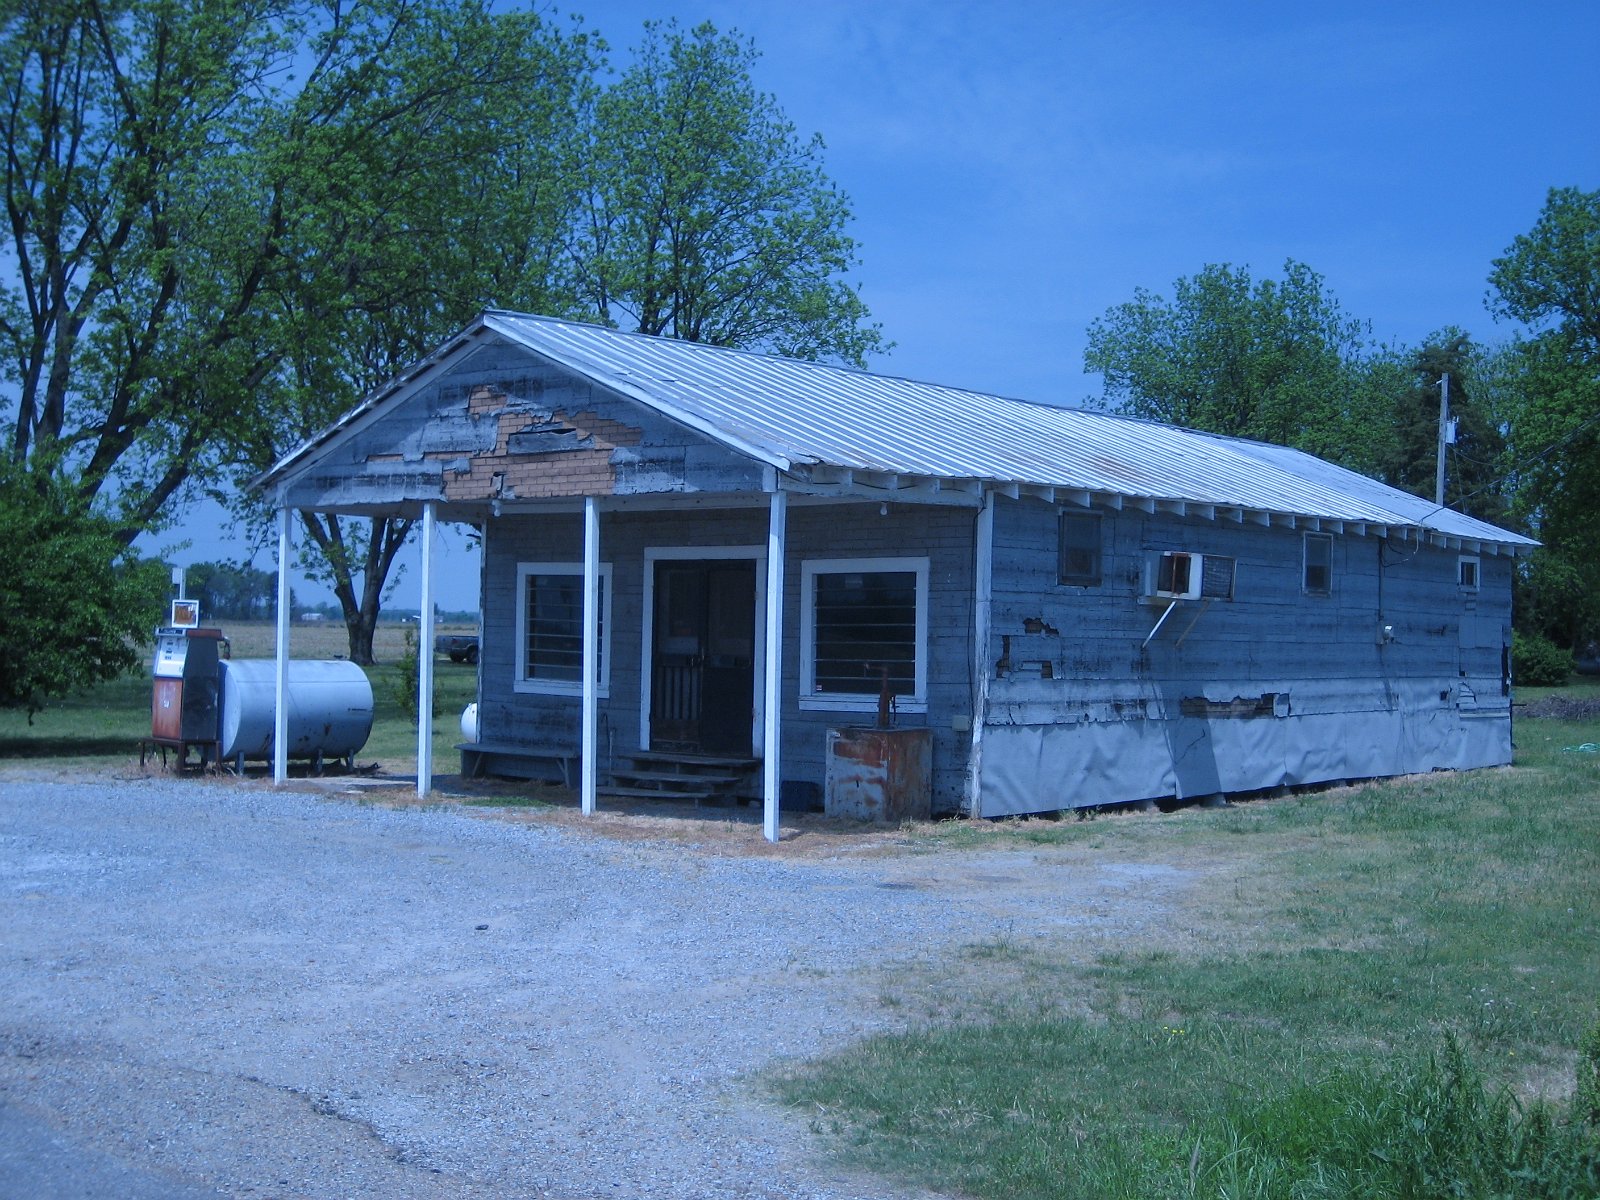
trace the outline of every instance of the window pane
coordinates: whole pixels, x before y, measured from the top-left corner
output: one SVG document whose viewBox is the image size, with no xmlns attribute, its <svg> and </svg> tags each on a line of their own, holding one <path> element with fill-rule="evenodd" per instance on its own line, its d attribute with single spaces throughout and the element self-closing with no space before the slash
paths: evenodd
<svg viewBox="0 0 1600 1200">
<path fill-rule="evenodd" d="M 1062 514 L 1060 521 L 1060 538 L 1058 568 L 1058 583 L 1085 586 L 1099 586 L 1102 581 L 1102 558 L 1101 517 L 1091 514 Z"/>
<path fill-rule="evenodd" d="M 915 572 L 840 572 L 815 575 L 814 650 L 814 691 L 878 695 L 886 679 L 891 695 L 915 694 L 917 594 Z"/>
<path fill-rule="evenodd" d="M 1332 538 L 1326 535 L 1308 534 L 1304 540 L 1304 590 L 1309 593 L 1325 595 L 1331 593 L 1331 556 Z"/>
<path fill-rule="evenodd" d="M 528 678 L 554 681 L 581 682 L 583 635 L 583 576 L 571 574 L 531 574 L 527 577 L 526 620 L 526 661 Z M 603 624 L 605 583 L 603 575 L 598 581 L 601 619 L 599 632 L 602 655 L 604 644 Z M 597 678 L 603 678 L 603 663 L 597 660 Z"/>
</svg>

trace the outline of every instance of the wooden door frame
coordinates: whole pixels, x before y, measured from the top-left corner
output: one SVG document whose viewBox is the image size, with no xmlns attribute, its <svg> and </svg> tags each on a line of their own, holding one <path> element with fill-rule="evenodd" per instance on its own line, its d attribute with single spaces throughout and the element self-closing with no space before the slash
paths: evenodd
<svg viewBox="0 0 1600 1200">
<path fill-rule="evenodd" d="M 754 622 L 752 720 L 750 735 L 750 755 L 760 758 L 764 738 L 766 658 L 766 547 L 759 545 L 733 546 L 651 546 L 644 549 L 640 676 L 639 745 L 642 750 L 650 749 L 654 654 L 655 584 L 658 563 L 677 561 L 751 561 L 754 565 Z"/>
</svg>

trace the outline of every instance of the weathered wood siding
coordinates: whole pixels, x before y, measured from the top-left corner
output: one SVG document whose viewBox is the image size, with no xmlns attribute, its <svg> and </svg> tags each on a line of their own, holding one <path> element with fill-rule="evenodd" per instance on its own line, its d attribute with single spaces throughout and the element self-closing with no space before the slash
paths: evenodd
<svg viewBox="0 0 1600 1200">
<path fill-rule="evenodd" d="M 1303 532 L 1131 511 L 1101 512 L 1105 567 L 1101 586 L 1061 586 L 1057 581 L 1058 510 L 1053 505 L 1000 501 L 996 514 L 988 704 L 983 738 L 981 811 L 986 815 L 1034 811 L 1509 762 L 1509 698 L 1503 690 L 1503 647 L 1509 643 L 1511 558 L 1481 555 L 1478 590 L 1458 586 L 1458 553 L 1366 536 L 1333 535 L 1331 595 L 1303 592 Z M 1182 601 L 1146 648 L 1140 648 L 1167 606 L 1142 600 L 1147 552 L 1163 549 L 1225 555 L 1237 560 L 1233 601 Z"/>
<path fill-rule="evenodd" d="M 490 338 L 443 369 L 402 391 L 333 439 L 328 450 L 286 483 L 285 499 L 291 507 L 334 509 L 381 508 L 432 501 L 467 509 L 485 510 L 490 502 L 667 492 L 718 492 L 760 490 L 761 465 L 586 379 L 556 367 L 527 350 Z"/>
<path fill-rule="evenodd" d="M 962 801 L 970 739 L 962 718 L 969 718 L 974 514 L 964 509 L 894 506 L 883 516 L 877 504 L 793 506 L 789 511 L 784 607 L 782 780 L 823 784 L 826 730 L 842 725 L 872 724 L 876 714 L 803 711 L 799 702 L 802 564 L 805 560 L 925 555 L 930 561 L 927 713 L 897 713 L 896 724 L 933 729 L 935 809 L 954 811 Z M 483 740 L 577 751 L 579 703 L 575 697 L 520 693 L 515 690 L 518 563 L 581 561 L 581 517 L 577 515 L 505 516 L 489 523 L 485 541 L 483 636 L 480 661 L 480 729 Z M 603 770 L 640 745 L 641 661 L 647 548 L 764 546 L 767 532 L 766 509 L 702 509 L 686 512 L 604 511 L 601 518 L 600 559 L 613 567 L 610 693 L 600 701 L 600 742 Z"/>
</svg>

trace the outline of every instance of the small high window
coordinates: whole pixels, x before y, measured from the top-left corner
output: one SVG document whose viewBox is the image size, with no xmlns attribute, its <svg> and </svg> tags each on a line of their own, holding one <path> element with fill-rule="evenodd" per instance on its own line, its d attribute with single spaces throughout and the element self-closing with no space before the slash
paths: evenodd
<svg viewBox="0 0 1600 1200">
<path fill-rule="evenodd" d="M 1304 536 L 1303 591 L 1309 595 L 1326 596 L 1331 595 L 1332 561 L 1332 536 L 1324 534 L 1309 533 Z"/>
<path fill-rule="evenodd" d="M 582 693 L 583 612 L 584 585 L 582 564 L 564 563 L 525 563 L 518 566 L 517 655 L 515 690 L 528 692 Z M 610 658 L 609 653 L 611 566 L 603 563 L 598 577 L 599 595 L 597 684 L 604 695 L 608 687 Z"/>
<path fill-rule="evenodd" d="M 1060 519 L 1058 558 L 1058 582 L 1063 585 L 1100 586 L 1102 582 L 1102 534 L 1101 517 L 1094 514 L 1062 513 Z"/>
<path fill-rule="evenodd" d="M 1475 556 L 1461 556 L 1458 561 L 1458 585 L 1465 590 L 1477 590 L 1479 586 L 1479 558 Z"/>
</svg>

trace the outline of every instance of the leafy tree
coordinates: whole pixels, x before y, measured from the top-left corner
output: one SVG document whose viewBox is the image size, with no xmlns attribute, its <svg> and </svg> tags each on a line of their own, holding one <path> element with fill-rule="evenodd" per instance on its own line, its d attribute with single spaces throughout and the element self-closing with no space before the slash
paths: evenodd
<svg viewBox="0 0 1600 1200">
<path fill-rule="evenodd" d="M 0 357 L 4 362 L 11 459 L 120 515 L 124 541 L 159 523 L 187 493 L 253 475 L 429 349 L 486 303 L 613 321 L 628 308 L 645 331 L 857 362 L 882 342 L 843 276 L 856 262 L 845 200 L 820 171 L 820 141 L 805 143 L 747 77 L 754 50 L 705 26 L 688 35 L 650 25 L 636 63 L 609 92 L 595 83 L 603 46 L 575 24 L 563 31 L 532 13 L 494 13 L 483 0 L 215 0 L 20 0 L 0 13 L 0 118 L 5 124 L 6 257 L 16 276 L 0 290 Z M 410 522 L 301 516 L 345 612 L 353 659 L 367 662 L 382 592 Z"/>
<path fill-rule="evenodd" d="M 1392 414 L 1394 429 L 1390 458 L 1383 471 L 1386 482 L 1430 499 L 1436 494 L 1441 380 L 1449 375 L 1449 408 L 1456 424 L 1456 440 L 1447 450 L 1445 502 L 1449 507 L 1492 522 L 1505 521 L 1506 507 L 1499 483 L 1506 443 L 1492 413 L 1475 399 L 1481 359 L 1469 337 L 1459 329 L 1447 329 L 1430 337 L 1411 359 L 1412 387 L 1395 393 Z"/>
<path fill-rule="evenodd" d="M 690 36 L 651 25 L 634 65 L 609 92 L 596 87 L 597 47 L 579 35 L 564 36 L 535 22 L 524 31 L 517 75 L 460 112 L 431 112 L 407 140 L 409 154 L 438 141 L 471 167 L 431 176 L 414 164 L 418 185 L 397 194 L 387 186 L 395 164 L 375 162 L 359 241 L 387 248 L 378 268 L 357 280 L 310 277 L 277 297 L 297 334 L 286 367 L 288 401 L 275 410 L 283 420 L 252 459 L 257 468 L 327 424 L 365 393 L 418 359 L 486 303 L 608 321 L 628 316 L 640 331 L 857 362 L 882 345 L 876 329 L 863 327 L 865 308 L 838 276 L 854 264 L 854 243 L 842 232 L 848 206 L 820 172 L 820 143 L 801 144 L 772 101 L 756 93 L 747 74 L 754 50 L 703 25 Z M 404 517 L 358 521 L 304 511 L 299 518 L 318 552 L 309 567 L 340 599 L 355 661 L 370 661 L 372 632 L 399 553 L 413 529 Z M 492 30 L 484 55 L 505 45 L 506 30 Z M 470 44 L 457 35 L 455 60 L 470 57 Z"/>
<path fill-rule="evenodd" d="M 529 116 L 573 101 L 548 85 L 553 35 L 532 14 L 491 14 L 483 4 L 428 0 L 317 0 L 224 0 L 196 7 L 171 0 L 23 0 L 0 18 L 8 251 L 17 279 L 0 297 L 0 345 L 17 398 L 8 451 L 31 470 L 68 479 L 82 496 L 115 498 L 125 541 L 160 521 L 187 487 L 258 469 L 432 344 L 538 252 L 553 260 L 563 242 L 529 217 L 546 178 L 536 169 L 544 132 Z M 349 605 L 353 657 L 368 661 L 377 590 L 370 605 Z M 409 526 L 378 523 L 368 570 L 387 573 L 381 550 L 402 540 Z M 460 263 L 475 253 L 497 266 L 461 280 Z M 471 234 L 493 225 L 498 244 Z"/>
<path fill-rule="evenodd" d="M 275 572 L 257 569 L 247 564 L 201 562 L 186 569 L 186 592 L 200 602 L 202 618 L 208 620 L 255 620 L 270 619 L 275 611 L 277 581 Z"/>
<path fill-rule="evenodd" d="M 1369 325 L 1345 314 L 1315 271 L 1292 260 L 1285 263 L 1282 280 L 1253 280 L 1248 269 L 1214 264 L 1175 282 L 1172 300 L 1139 288 L 1133 300 L 1113 307 L 1090 326 L 1084 369 L 1104 375 L 1103 408 L 1213 432 L 1292 445 L 1371 472 L 1390 454 L 1384 400 L 1404 369 L 1393 354 L 1375 351 L 1369 344 Z"/>
<path fill-rule="evenodd" d="M 1515 470 L 1512 480 L 1515 518 L 1543 542 L 1518 578 L 1517 624 L 1575 649 L 1600 636 L 1600 533 L 1593 516 L 1600 508 L 1600 390 L 1593 365 L 1576 352 L 1575 342 L 1558 329 L 1509 343 L 1500 356 L 1502 401 Z"/>
<path fill-rule="evenodd" d="M 0 707 L 25 709 L 30 717 L 50 701 L 122 674 L 141 660 L 138 647 L 149 644 L 153 628 L 162 620 L 168 577 L 159 563 L 139 561 L 119 539 L 117 523 L 90 511 L 80 496 L 49 477 L 30 474 L 8 457 L 0 454 L 0 543 L 26 552 L 14 553 L 0 577 L 0 628 L 6 644 L 0 656 Z"/>
<path fill-rule="evenodd" d="M 20 0 L 0 22 L 0 85 L 6 129 L 5 194 L 14 280 L 0 295 L 0 343 L 17 396 L 9 454 L 40 472 L 62 472 L 83 497 L 113 496 L 126 522 L 118 535 L 128 541 L 156 518 L 194 472 L 215 463 L 211 450 L 272 368 L 244 343 L 262 285 L 280 266 L 284 240 L 307 216 L 291 204 L 287 185 L 298 155 L 274 133 L 273 95 L 307 28 L 298 6 L 269 7 L 233 0 L 199 6 L 90 0 Z"/>
<path fill-rule="evenodd" d="M 856 242 L 845 232 L 850 216 L 848 200 L 823 172 L 821 136 L 801 140 L 772 97 L 758 91 L 749 74 L 758 54 L 751 43 L 703 23 L 686 33 L 674 23 L 651 22 L 627 72 L 595 100 L 582 214 L 572 245 L 580 300 L 608 325 L 626 322 L 642 332 L 725 346 L 766 349 L 801 358 L 835 358 L 857 366 L 887 346 L 846 276 L 856 265 Z"/>
<path fill-rule="evenodd" d="M 1529 332 L 1504 352 L 1506 413 L 1516 468 L 1517 513 L 1545 543 L 1525 571 L 1519 590 L 1520 622 L 1570 648 L 1600 636 L 1600 530 L 1593 516 L 1600 508 L 1600 192 L 1569 188 L 1553 188 L 1532 231 L 1517 237 L 1492 267 L 1488 303 L 1491 313 L 1525 323 Z"/>
<path fill-rule="evenodd" d="M 1571 187 L 1551 189 L 1534 230 L 1517 237 L 1504 255 L 1494 261 L 1489 281 L 1493 290 L 1488 301 L 1491 312 L 1559 333 L 1577 356 L 1600 369 L 1600 190 L 1589 192 Z"/>
<path fill-rule="evenodd" d="M 240 439 L 246 472 L 255 473 L 337 418 L 368 392 L 415 362 L 487 304 L 504 303 L 558 313 L 575 311 L 564 269 L 565 241 L 578 191 L 572 177 L 579 146 L 579 120 L 597 50 L 585 35 L 565 34 L 530 15 L 491 16 L 468 6 L 431 25 L 398 31 L 381 62 L 385 85 L 341 102 L 341 123 L 327 135 L 356 140 L 382 117 L 393 135 L 380 144 L 353 145 L 338 177 L 308 183 L 313 203 L 327 216 L 302 245 L 304 268 L 280 277 L 264 298 L 269 340 L 282 345 L 274 401 Z M 398 555 L 414 525 L 401 515 L 355 518 L 305 511 L 298 515 L 313 550 L 301 563 L 335 592 L 346 625 L 352 661 L 371 663 L 374 631 Z"/>
</svg>

